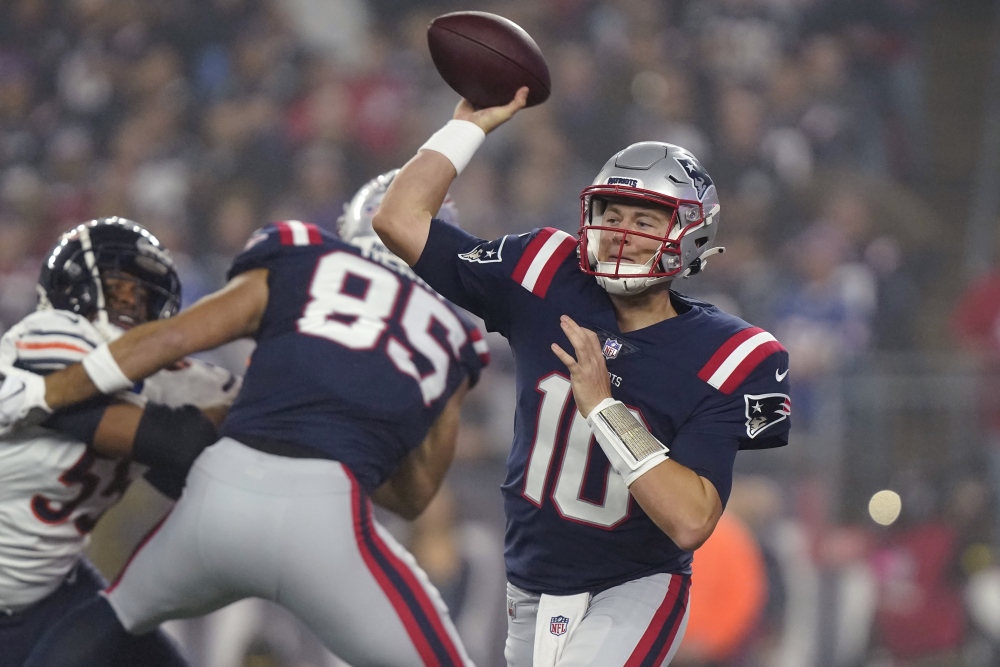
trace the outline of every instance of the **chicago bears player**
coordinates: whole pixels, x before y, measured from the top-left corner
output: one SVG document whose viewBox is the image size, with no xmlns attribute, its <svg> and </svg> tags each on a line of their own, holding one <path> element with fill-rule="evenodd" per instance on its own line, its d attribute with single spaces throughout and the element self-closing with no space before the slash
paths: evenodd
<svg viewBox="0 0 1000 667">
<path fill-rule="evenodd" d="M 116 399 L 99 399 L 52 417 L 45 424 L 0 436 L 0 612 L 0 667 L 20 667 L 46 630 L 73 606 L 97 595 L 107 583 L 82 554 L 89 534 L 104 511 L 121 498 L 141 462 L 157 465 L 147 475 L 158 487 L 175 496 L 180 490 L 165 487 L 183 482 L 187 467 L 201 449 L 215 441 L 215 425 L 190 403 L 223 405 L 234 397 L 238 381 L 226 371 L 189 361 L 181 371 L 160 373 L 146 381 L 140 393 Z M 153 236 L 135 222 L 110 217 L 81 225 L 63 235 L 43 263 L 39 283 L 40 307 L 0 338 L 0 365 L 45 374 L 78 361 L 91 350 L 135 324 L 172 315 L 179 302 L 180 286 L 172 261 Z M 130 643 L 120 658 L 121 664 L 184 665 L 164 636 L 153 632 Z"/>
<path fill-rule="evenodd" d="M 461 400 L 486 362 L 487 350 L 477 328 L 409 271 L 307 224 L 289 221 L 269 225 L 253 235 L 230 269 L 227 286 L 173 318 L 140 326 L 89 354 L 81 364 L 48 376 L 41 384 L 53 383 L 49 406 L 60 408 L 101 392 L 112 393 L 188 354 L 248 335 L 257 341 L 242 390 L 220 430 L 222 440 L 203 451 L 188 476 L 184 495 L 161 526 L 135 553 L 121 575 L 98 602 L 80 607 L 63 624 L 61 636 L 28 663 L 28 667 L 107 665 L 108 641 L 122 627 L 141 634 L 166 619 L 200 615 L 247 596 L 276 600 L 303 620 L 329 649 L 353 665 L 471 665 L 439 596 L 409 554 L 372 518 L 369 497 L 404 516 L 415 517 L 435 493 L 453 456 Z M 14 373 L 5 382 L 33 383 Z"/>
<path fill-rule="evenodd" d="M 503 487 L 507 517 L 505 556 L 509 583 L 507 661 L 511 667 L 649 666 L 668 664 L 685 632 L 693 551 L 710 536 L 728 499 L 737 450 L 783 446 L 787 441 L 790 411 L 787 353 L 770 334 L 670 289 L 674 278 L 698 273 L 710 253 L 719 223 L 719 205 L 714 184 L 693 154 L 677 146 L 656 142 L 635 143 L 612 157 L 582 194 L 580 238 L 549 228 L 487 242 L 432 219 L 432 212 L 487 133 L 507 120 L 525 104 L 525 87 L 509 105 L 476 111 L 463 99 L 452 120 L 423 146 L 392 181 L 373 224 L 387 246 L 446 298 L 476 314 L 509 339 L 517 367 L 518 400 L 514 439 Z"/>
</svg>

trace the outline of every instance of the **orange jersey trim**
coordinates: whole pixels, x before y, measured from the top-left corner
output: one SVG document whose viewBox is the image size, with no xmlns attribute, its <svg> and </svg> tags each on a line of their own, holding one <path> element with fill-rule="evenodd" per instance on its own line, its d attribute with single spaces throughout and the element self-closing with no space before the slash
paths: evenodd
<svg viewBox="0 0 1000 667">
<path fill-rule="evenodd" d="M 74 351 L 84 354 L 88 354 L 89 351 L 77 346 L 71 344 L 58 342 L 48 343 L 26 343 L 19 341 L 15 343 L 18 349 L 38 350 L 41 349 L 62 349 Z"/>
</svg>

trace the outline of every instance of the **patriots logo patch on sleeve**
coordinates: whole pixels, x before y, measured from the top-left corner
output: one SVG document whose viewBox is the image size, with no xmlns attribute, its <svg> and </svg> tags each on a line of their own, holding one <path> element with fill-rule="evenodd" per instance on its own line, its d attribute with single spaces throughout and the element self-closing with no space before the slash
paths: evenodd
<svg viewBox="0 0 1000 667">
<path fill-rule="evenodd" d="M 748 437 L 753 438 L 768 428 L 788 418 L 791 413 L 791 405 L 789 396 L 779 393 L 772 394 L 752 395 L 744 395 L 746 406 L 746 429 Z"/>
<path fill-rule="evenodd" d="M 506 236 L 501 239 L 486 243 L 479 244 L 469 252 L 458 254 L 459 259 L 473 263 L 493 263 L 502 261 L 502 250 L 507 237 Z"/>
</svg>

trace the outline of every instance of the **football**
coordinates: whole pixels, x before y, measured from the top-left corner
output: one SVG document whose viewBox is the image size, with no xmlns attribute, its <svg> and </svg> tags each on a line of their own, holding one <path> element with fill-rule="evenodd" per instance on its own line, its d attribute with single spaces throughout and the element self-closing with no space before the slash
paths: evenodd
<svg viewBox="0 0 1000 667">
<path fill-rule="evenodd" d="M 463 11 L 442 15 L 432 21 L 428 29 L 428 45 L 433 62 L 444 81 L 477 109 L 503 105 L 510 102 L 519 88 L 529 86 L 527 106 L 533 106 L 544 102 L 550 94 L 550 77 L 547 64 L 538 46 L 526 31 L 510 20 L 494 14 L 476 11 Z"/>
</svg>

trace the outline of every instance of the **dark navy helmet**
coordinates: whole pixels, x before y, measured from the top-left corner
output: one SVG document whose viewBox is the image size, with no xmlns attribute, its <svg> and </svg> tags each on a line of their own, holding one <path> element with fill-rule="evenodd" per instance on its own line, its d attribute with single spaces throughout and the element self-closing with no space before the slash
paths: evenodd
<svg viewBox="0 0 1000 667">
<path fill-rule="evenodd" d="M 132 319 L 147 321 L 166 318 L 176 313 L 179 307 L 181 286 L 173 260 L 157 238 L 136 222 L 121 217 L 106 217 L 81 224 L 63 234 L 43 263 L 39 280 L 40 305 L 73 312 L 93 320 L 107 311 L 104 281 L 114 278 L 134 281 L 146 291 L 145 312 Z M 141 324 L 141 321 L 113 322 L 113 324 Z"/>
</svg>

